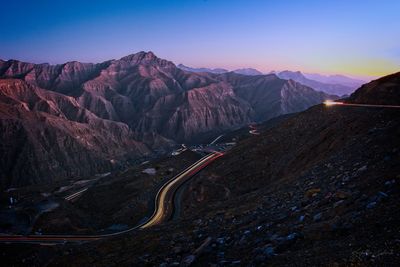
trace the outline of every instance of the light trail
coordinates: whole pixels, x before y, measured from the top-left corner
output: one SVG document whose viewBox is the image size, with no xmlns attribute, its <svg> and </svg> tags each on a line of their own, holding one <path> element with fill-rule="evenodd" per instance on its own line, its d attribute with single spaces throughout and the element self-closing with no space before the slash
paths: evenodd
<svg viewBox="0 0 400 267">
<path fill-rule="evenodd" d="M 328 100 L 326 101 L 324 101 L 323 104 L 327 106 L 333 106 L 337 105 L 342 106 L 349 106 L 362 107 L 366 107 L 383 108 L 400 108 L 400 105 L 387 105 L 369 104 L 361 104 L 351 103 L 339 102 Z"/>
<path fill-rule="evenodd" d="M 64 198 L 65 200 L 70 201 L 81 195 L 82 193 L 88 190 L 88 188 L 84 188 L 84 189 L 79 191 Z"/>
<path fill-rule="evenodd" d="M 164 219 L 168 217 L 172 211 L 172 205 L 171 200 L 173 197 L 170 192 L 175 192 L 180 185 L 189 178 L 198 172 L 213 161 L 219 157 L 220 157 L 224 154 L 219 152 L 214 152 L 204 157 L 176 176 L 175 178 L 165 184 L 159 191 L 156 197 L 155 202 L 155 210 L 153 214 L 148 221 L 140 226 L 141 229 L 147 228 L 161 223 Z"/>
<path fill-rule="evenodd" d="M 10 235 L 0 234 L 0 243 L 26 243 L 44 245 L 64 244 L 68 242 L 78 242 L 78 243 L 98 240 L 128 233 L 136 230 L 143 229 L 159 224 L 168 219 L 173 209 L 173 197 L 175 192 L 179 187 L 182 184 L 208 165 L 218 158 L 224 155 L 223 153 L 214 151 L 191 165 L 166 183 L 160 188 L 155 199 L 155 210 L 152 216 L 142 223 L 131 228 L 122 231 L 106 234 L 90 235 Z M 69 196 L 67 200 L 73 199 L 74 197 L 78 196 L 87 190 L 86 188 Z"/>
</svg>

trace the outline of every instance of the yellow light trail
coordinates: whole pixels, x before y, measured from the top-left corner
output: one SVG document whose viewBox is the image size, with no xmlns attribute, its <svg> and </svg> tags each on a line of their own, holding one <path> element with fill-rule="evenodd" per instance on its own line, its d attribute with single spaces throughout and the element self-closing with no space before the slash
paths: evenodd
<svg viewBox="0 0 400 267">
<path fill-rule="evenodd" d="M 384 108 L 400 108 L 400 105 L 387 105 L 369 104 L 361 104 L 351 103 L 339 102 L 328 100 L 327 100 L 323 102 L 324 105 L 329 106 L 336 106 L 334 105 L 347 106 L 363 107 L 367 107 Z"/>
</svg>

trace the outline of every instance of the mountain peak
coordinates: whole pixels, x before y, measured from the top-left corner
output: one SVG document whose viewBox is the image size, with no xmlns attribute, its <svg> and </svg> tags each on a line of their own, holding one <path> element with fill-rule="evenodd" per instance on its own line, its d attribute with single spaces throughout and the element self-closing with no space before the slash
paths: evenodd
<svg viewBox="0 0 400 267">
<path fill-rule="evenodd" d="M 131 54 L 123 57 L 119 60 L 126 61 L 143 61 L 143 60 L 147 61 L 151 61 L 159 59 L 152 51 L 144 52 L 146 51 L 139 51 L 141 52 Z"/>
<path fill-rule="evenodd" d="M 164 66 L 175 66 L 172 62 L 158 57 L 151 51 L 146 52 L 144 51 L 140 51 L 140 52 L 126 56 L 121 58 L 120 61 L 123 61 L 128 62 L 135 65 L 136 64 L 158 64 Z"/>
</svg>

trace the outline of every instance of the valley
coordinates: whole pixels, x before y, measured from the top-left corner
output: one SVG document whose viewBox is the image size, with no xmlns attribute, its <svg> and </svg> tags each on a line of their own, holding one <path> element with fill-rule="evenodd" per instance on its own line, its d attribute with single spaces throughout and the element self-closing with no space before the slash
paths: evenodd
<svg viewBox="0 0 400 267">
<path fill-rule="evenodd" d="M 257 125 L 253 124 L 238 130 L 210 139 L 208 145 L 184 146 L 179 152 L 162 159 L 151 160 L 130 169 L 104 175 L 97 181 L 80 181 L 81 186 L 62 196 L 72 196 L 83 189 L 87 189 L 71 201 L 64 199 L 62 206 L 43 214 L 35 224 L 45 233 L 61 233 L 67 229 L 72 233 L 91 235 L 110 226 L 107 231 L 123 231 L 124 227 L 133 226 L 154 209 L 153 201 L 159 188 L 173 187 L 168 180 L 193 163 L 201 158 L 201 153 L 231 144 L 231 148 L 209 166 L 186 182 L 178 198 L 166 192 L 162 193 L 165 206 L 153 214 L 141 230 L 108 239 L 53 247 L 33 246 L 23 252 L 17 252 L 19 244 L 2 245 L 7 256 L 18 254 L 33 265 L 48 262 L 61 266 L 97 264 L 102 265 L 117 261 L 124 265 L 134 262 L 145 265 L 176 264 L 200 266 L 212 261 L 219 265 L 230 264 L 259 265 L 267 262 L 272 266 L 290 265 L 294 261 L 302 265 L 317 265 L 322 263 L 341 264 L 350 262 L 357 265 L 372 264 L 389 264 L 399 260 L 397 236 L 399 223 L 397 199 L 399 195 L 399 130 L 398 109 L 390 107 L 400 103 L 396 95 L 400 77 L 397 73 L 363 86 L 347 99 L 336 102 L 350 105 L 319 104 L 299 113 L 286 115 Z M 172 216 L 171 203 L 179 199 L 179 216 Z M 52 257 L 30 257 L 44 251 L 51 252 Z M 370 95 L 380 94 L 379 103 Z M 69 218 L 69 222 L 60 223 L 59 218 Z M 100 250 L 100 257 L 93 257 Z M 379 107 L 371 107 L 367 105 L 383 105 Z M 361 101 L 365 106 L 356 106 Z M 349 244 L 350 250 L 342 245 Z M 330 253 L 333 247 L 337 253 Z M 72 219 L 85 215 L 78 220 Z"/>
</svg>

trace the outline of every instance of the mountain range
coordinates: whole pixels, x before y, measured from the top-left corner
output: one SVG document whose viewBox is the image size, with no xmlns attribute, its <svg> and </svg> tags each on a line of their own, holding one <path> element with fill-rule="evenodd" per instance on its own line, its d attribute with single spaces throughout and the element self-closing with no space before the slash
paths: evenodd
<svg viewBox="0 0 400 267">
<path fill-rule="evenodd" d="M 140 52 L 115 60 L 111 60 L 96 64 L 73 62 L 57 65 L 27 63 L 14 60 L 0 61 L 1 149 L 2 162 L 0 173 L 0 179 L 3 186 L 15 186 L 72 176 L 79 176 L 107 170 L 130 160 L 148 155 L 154 150 L 167 149 L 177 143 L 198 143 L 223 132 L 239 128 L 253 121 L 264 121 L 283 114 L 297 112 L 328 99 L 335 99 L 336 96 L 318 92 L 292 80 L 279 79 L 275 74 L 251 76 L 232 72 L 220 74 L 190 72 L 181 70 L 171 62 L 157 57 L 151 52 Z"/>
<path fill-rule="evenodd" d="M 106 266 L 117 263 L 123 266 L 137 265 L 152 266 L 346 266 L 397 266 L 400 261 L 399 242 L 400 212 L 398 202 L 400 194 L 400 149 L 400 124 L 398 108 L 366 106 L 326 105 L 319 104 L 299 113 L 281 116 L 260 124 L 254 124 L 241 130 L 257 129 L 259 134 L 238 138 L 244 131 L 232 132 L 223 137 L 238 140 L 236 145 L 186 182 L 172 198 L 178 212 L 158 225 L 111 238 L 65 246 L 47 246 L 44 254 L 43 247 L 31 246 L 24 250 L 20 247 L 7 245 L 2 246 L 5 263 L 19 263 L 32 266 L 54 265 L 61 266 Z M 60 187 L 31 187 L 3 193 L 9 197 L 18 197 L 22 201 L 29 198 L 30 191 L 45 203 L 49 199 L 60 204 L 58 208 L 41 216 L 32 229 L 46 233 L 83 233 L 101 231 L 109 226 L 135 225 L 150 211 L 159 187 L 202 156 L 192 151 L 186 151 L 179 155 L 167 157 L 125 169 L 98 180 L 72 203 L 59 196 Z M 340 100 L 346 103 L 400 105 L 400 73 L 395 73 L 363 85 L 347 99 Z M 19 206 L 17 220 L 21 222 L 32 209 Z M 157 165 L 156 175 L 144 174 L 141 170 Z M 11 227 L 3 222 L 2 227 Z"/>
<path fill-rule="evenodd" d="M 319 74 L 304 74 L 299 71 L 291 71 L 287 70 L 279 72 L 273 71 L 269 74 L 276 74 L 279 78 L 288 80 L 291 79 L 302 84 L 310 87 L 315 90 L 324 92 L 330 94 L 341 95 L 349 95 L 366 82 L 364 81 L 347 77 L 343 75 L 329 75 L 327 76 Z M 179 64 L 178 67 L 184 70 L 192 72 L 201 72 L 216 73 L 220 74 L 229 72 L 229 70 L 223 69 L 199 68 L 193 68 L 185 66 L 186 65 Z M 245 75 L 263 75 L 263 73 L 253 68 L 234 69 L 232 72 Z"/>
<path fill-rule="evenodd" d="M 314 80 L 308 78 L 299 71 L 294 72 L 292 71 L 283 71 L 278 73 L 277 72 L 277 76 L 283 79 L 291 79 L 295 81 L 310 87 L 316 90 L 325 92 L 330 94 L 345 95 L 349 95 L 357 89 L 361 84 L 356 82 L 349 84 L 349 80 L 353 81 L 352 79 L 345 77 L 348 79 L 343 83 L 338 83 L 338 79 L 334 80 L 328 80 L 331 82 L 322 82 Z M 344 80 L 346 79 L 341 79 Z"/>
</svg>

